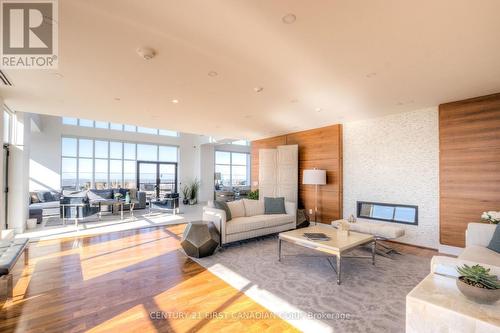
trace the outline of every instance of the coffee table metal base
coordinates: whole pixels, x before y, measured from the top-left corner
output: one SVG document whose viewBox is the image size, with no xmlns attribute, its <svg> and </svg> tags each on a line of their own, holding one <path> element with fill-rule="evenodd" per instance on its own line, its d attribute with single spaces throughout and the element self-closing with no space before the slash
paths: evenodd
<svg viewBox="0 0 500 333">
<path fill-rule="evenodd" d="M 375 259 L 377 239 L 374 239 L 366 243 L 358 245 L 363 246 L 371 243 L 371 248 L 372 252 L 371 256 L 360 256 L 348 255 L 341 253 L 336 253 L 331 256 L 311 256 L 313 255 L 303 256 L 304 257 L 321 257 L 326 258 L 329 263 L 336 274 L 337 278 L 337 284 L 340 285 L 341 283 L 341 267 L 342 259 L 346 258 L 367 259 L 372 259 L 372 265 L 375 265 Z M 282 241 L 286 241 L 290 243 L 317 250 L 317 249 L 311 246 L 308 246 L 302 243 L 292 241 L 288 239 L 282 239 L 278 237 L 278 261 L 281 262 L 284 255 L 282 255 Z M 334 257 L 335 259 L 335 263 L 331 262 Z M 345 252 L 346 253 L 353 249 L 351 249 Z M 328 252 L 329 255 L 333 253 Z M 292 255 L 296 257 L 299 255 Z"/>
</svg>

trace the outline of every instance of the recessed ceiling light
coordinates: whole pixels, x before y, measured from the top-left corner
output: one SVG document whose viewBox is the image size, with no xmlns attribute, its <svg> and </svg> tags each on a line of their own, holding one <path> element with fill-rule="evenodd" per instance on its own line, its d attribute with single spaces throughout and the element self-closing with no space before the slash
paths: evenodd
<svg viewBox="0 0 500 333">
<path fill-rule="evenodd" d="M 150 60 L 155 57 L 156 53 L 157 52 L 153 49 L 148 47 L 140 47 L 142 48 L 138 48 L 136 51 L 139 56 L 145 60 Z"/>
<path fill-rule="evenodd" d="M 322 110 L 322 108 L 316 108 L 315 111 L 317 112 L 321 112 Z"/>
<path fill-rule="evenodd" d="M 289 101 L 291 102 L 289 103 L 298 103 L 298 99 L 293 99 Z"/>
<path fill-rule="evenodd" d="M 282 22 L 286 24 L 293 24 L 296 20 L 296 16 L 294 14 L 290 13 L 282 17 Z"/>
<path fill-rule="evenodd" d="M 114 99 L 115 101 L 119 101 L 122 99 L 118 97 L 115 97 Z"/>
<path fill-rule="evenodd" d="M 367 79 L 368 78 L 372 78 L 376 76 L 378 74 L 376 72 L 373 72 L 366 74 Z"/>
<path fill-rule="evenodd" d="M 254 90 L 257 94 L 258 93 L 262 92 L 264 88 L 259 86 L 260 87 L 255 87 Z"/>
<path fill-rule="evenodd" d="M 175 99 L 173 99 L 172 102 L 174 104 L 178 104 L 179 102 L 179 100 Z"/>
<path fill-rule="evenodd" d="M 210 71 L 208 74 L 208 76 L 213 77 L 217 76 L 219 74 L 215 71 Z"/>
</svg>

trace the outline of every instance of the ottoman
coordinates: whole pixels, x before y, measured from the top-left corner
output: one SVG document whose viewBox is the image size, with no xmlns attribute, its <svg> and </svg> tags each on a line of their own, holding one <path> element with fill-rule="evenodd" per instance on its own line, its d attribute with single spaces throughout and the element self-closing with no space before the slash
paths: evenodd
<svg viewBox="0 0 500 333">
<path fill-rule="evenodd" d="M 182 238 L 181 245 L 187 255 L 191 257 L 201 258 L 212 255 L 220 244 L 220 234 L 213 222 L 199 221 L 195 221 L 187 224 Z"/>
</svg>

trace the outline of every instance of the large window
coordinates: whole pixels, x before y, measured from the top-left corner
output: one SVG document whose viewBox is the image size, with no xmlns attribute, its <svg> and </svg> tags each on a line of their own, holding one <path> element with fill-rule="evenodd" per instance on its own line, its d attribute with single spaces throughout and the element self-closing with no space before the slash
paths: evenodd
<svg viewBox="0 0 500 333">
<path fill-rule="evenodd" d="M 221 151 L 215 151 L 215 172 L 221 174 L 221 181 L 223 186 L 248 186 L 250 182 L 249 173 L 249 164 L 250 155 L 247 153 L 241 153 Z"/>
<path fill-rule="evenodd" d="M 136 132 L 146 134 L 177 137 L 179 136 L 179 133 L 175 131 L 161 129 L 141 127 L 130 125 L 119 124 L 85 119 L 72 118 L 68 117 L 63 117 L 61 122 L 65 125 L 68 125 L 86 127 L 91 127 L 101 129 L 108 129 L 120 131 L 132 132 Z"/>
<path fill-rule="evenodd" d="M 11 142 L 12 132 L 11 127 L 12 129 L 12 117 L 11 113 L 6 110 L 4 110 L 3 115 L 3 139 L 4 143 L 9 143 Z"/>
<path fill-rule="evenodd" d="M 136 188 L 136 168 L 137 160 L 154 161 L 177 162 L 178 158 L 178 147 L 168 146 L 95 139 L 68 137 L 62 137 L 61 147 L 62 151 L 61 168 L 61 184 L 63 189 L 114 188 L 122 187 L 127 188 Z"/>
</svg>

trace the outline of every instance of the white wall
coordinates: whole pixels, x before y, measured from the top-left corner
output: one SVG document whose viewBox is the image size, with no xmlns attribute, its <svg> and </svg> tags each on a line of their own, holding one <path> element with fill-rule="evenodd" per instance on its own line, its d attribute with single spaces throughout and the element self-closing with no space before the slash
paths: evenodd
<svg viewBox="0 0 500 333">
<path fill-rule="evenodd" d="M 60 190 L 61 150 L 61 137 L 65 135 L 82 137 L 97 138 L 135 142 L 161 144 L 179 146 L 179 163 L 178 167 L 179 179 L 180 184 L 191 181 L 195 178 L 200 178 L 200 145 L 208 141 L 208 137 L 198 135 L 181 133 L 179 137 L 170 137 L 118 131 L 65 125 L 61 124 L 61 118 L 50 116 L 40 116 L 39 122 L 40 126 L 40 132 L 36 131 L 32 133 L 32 139 L 30 159 L 30 190 L 51 189 Z"/>
<path fill-rule="evenodd" d="M 14 119 L 14 129 L 13 142 L 9 147 L 9 155 L 8 178 L 9 189 L 8 196 L 8 216 L 7 218 L 9 229 L 13 229 L 18 233 L 24 232 L 28 215 L 28 191 L 29 183 L 26 175 L 29 174 L 29 163 L 31 144 L 30 135 L 31 137 L 31 113 L 16 112 Z"/>
<path fill-rule="evenodd" d="M 344 124 L 343 158 L 344 162 L 344 219 L 352 214 L 356 216 L 356 201 L 367 201 L 417 205 L 419 209 L 419 226 L 409 226 L 401 224 L 394 224 L 406 228 L 406 235 L 397 241 L 438 249 L 439 243 L 439 140 L 437 107 L 425 109 L 368 120 Z M 373 220 L 368 221 L 375 223 L 380 223 Z"/>
</svg>

